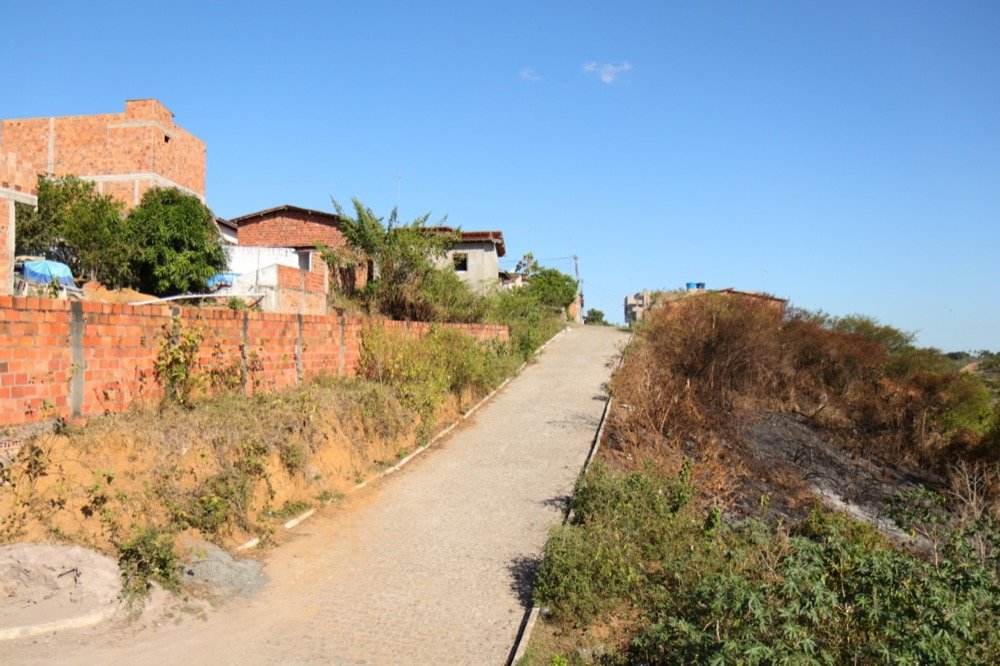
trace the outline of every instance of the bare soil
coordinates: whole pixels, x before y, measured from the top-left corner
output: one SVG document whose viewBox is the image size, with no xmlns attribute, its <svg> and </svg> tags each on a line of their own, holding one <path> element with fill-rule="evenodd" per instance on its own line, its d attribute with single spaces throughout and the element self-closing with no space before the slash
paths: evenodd
<svg viewBox="0 0 1000 666">
<path fill-rule="evenodd" d="M 29 440 L 14 463 L 8 463 L 0 480 L 0 543 L 15 544 L 0 547 L 0 638 L 23 625 L 40 625 L 93 614 L 96 609 L 119 606 L 120 581 L 116 547 L 137 525 L 168 526 L 172 521 L 169 498 L 192 490 L 220 471 L 220 453 L 210 436 L 199 436 L 195 413 L 185 411 L 151 410 L 93 420 L 84 428 L 65 434 L 41 434 Z M 317 415 L 319 424 L 311 441 L 299 442 L 308 453 L 302 468 L 290 471 L 276 448 L 266 458 L 263 473 L 254 479 L 244 521 L 237 521 L 210 535 L 192 527 L 173 534 L 175 549 L 185 562 L 181 578 L 185 591 L 181 601 L 157 590 L 144 616 L 155 624 L 181 607 L 198 617 L 214 604 L 257 594 L 267 584 L 258 559 L 265 552 L 258 548 L 234 558 L 230 552 L 254 537 L 267 547 L 290 538 L 282 523 L 308 507 L 316 508 L 352 490 L 362 480 L 391 465 L 416 446 L 413 427 L 402 428 L 398 437 L 361 436 L 365 431 L 357 416 L 331 408 Z M 454 419 L 458 413 L 456 400 L 441 409 L 441 420 Z"/>
<path fill-rule="evenodd" d="M 115 560 L 88 549 L 77 546 L 26 543 L 0 547 L 0 640 L 26 635 L 26 628 L 88 616 L 100 618 L 109 617 L 117 610 L 120 581 L 118 566 Z"/>
</svg>

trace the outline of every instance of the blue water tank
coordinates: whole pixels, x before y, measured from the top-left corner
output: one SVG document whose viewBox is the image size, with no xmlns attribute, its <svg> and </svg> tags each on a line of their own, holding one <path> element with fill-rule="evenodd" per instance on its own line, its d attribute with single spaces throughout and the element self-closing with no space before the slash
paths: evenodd
<svg viewBox="0 0 1000 666">
<path fill-rule="evenodd" d="M 701 290 L 705 289 L 706 285 L 707 284 L 703 282 L 699 282 L 697 283 L 696 284 L 696 288 L 700 290 Z"/>
<path fill-rule="evenodd" d="M 695 282 L 686 282 L 686 287 L 688 290 L 695 289 L 697 285 Z"/>
</svg>

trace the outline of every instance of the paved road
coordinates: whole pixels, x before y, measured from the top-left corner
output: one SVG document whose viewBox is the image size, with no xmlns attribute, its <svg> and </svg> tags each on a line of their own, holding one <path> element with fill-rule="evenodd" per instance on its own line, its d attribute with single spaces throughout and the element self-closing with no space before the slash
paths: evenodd
<svg viewBox="0 0 1000 666">
<path fill-rule="evenodd" d="M 254 664 L 259 663 L 344 664 L 501 664 L 506 660 L 530 597 L 528 586 L 550 526 L 560 521 L 563 504 L 586 457 L 603 409 L 601 385 L 610 373 L 606 366 L 625 336 L 607 327 L 573 328 L 553 341 L 540 358 L 451 436 L 398 472 L 350 499 L 345 506 L 314 518 L 297 528 L 298 537 L 272 552 L 265 567 L 271 581 L 266 591 L 253 600 L 232 602 L 201 620 L 143 630 L 85 633 L 11 648 L 2 663 Z"/>
</svg>

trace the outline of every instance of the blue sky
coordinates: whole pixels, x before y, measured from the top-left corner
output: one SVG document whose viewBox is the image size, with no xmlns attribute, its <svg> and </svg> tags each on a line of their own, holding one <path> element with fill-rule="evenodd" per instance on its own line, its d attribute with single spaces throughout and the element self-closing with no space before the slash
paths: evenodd
<svg viewBox="0 0 1000 666">
<path fill-rule="evenodd" d="M 802 307 L 838 314 L 864 313 L 916 334 L 919 343 L 946 349 L 1000 349 L 1000 3 L 992 2 L 767 2 L 217 3 L 18 3 L 5 9 L 0 55 L 9 75 L 0 98 L 0 118 L 119 112 L 127 98 L 156 97 L 175 113 L 175 121 L 208 143 L 207 203 L 224 218 L 286 203 L 331 211 L 330 196 L 346 204 L 355 195 L 381 215 L 397 204 L 407 221 L 425 212 L 468 230 L 502 229 L 511 266 L 526 251 L 569 273 L 577 254 L 587 304 L 620 321 L 624 295 L 645 288 L 675 288 L 699 280 L 713 288 L 766 289 Z"/>
</svg>

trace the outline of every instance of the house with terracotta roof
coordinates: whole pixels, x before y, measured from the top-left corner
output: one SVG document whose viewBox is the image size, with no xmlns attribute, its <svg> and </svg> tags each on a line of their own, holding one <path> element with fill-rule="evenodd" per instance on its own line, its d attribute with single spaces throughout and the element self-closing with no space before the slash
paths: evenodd
<svg viewBox="0 0 1000 666">
<path fill-rule="evenodd" d="M 327 308 L 327 295 L 331 279 L 338 281 L 349 280 L 355 285 L 356 269 L 349 268 L 331 275 L 317 248 L 321 245 L 337 249 L 346 245 L 346 240 L 340 229 L 340 218 L 332 213 L 287 205 L 283 205 L 216 222 L 224 238 L 234 243 L 229 249 L 229 272 L 233 276 L 225 290 L 235 295 L 249 293 L 264 297 L 260 304 L 264 310 L 310 314 L 324 314 Z"/>
<path fill-rule="evenodd" d="M 341 231 L 341 222 L 339 217 L 333 213 L 303 208 L 288 204 L 243 215 L 228 221 L 230 225 L 235 225 L 237 233 L 237 244 L 241 246 L 270 247 L 282 247 L 300 249 L 314 249 L 320 244 L 333 248 L 339 248 L 346 245 L 346 240 Z"/>
<path fill-rule="evenodd" d="M 500 285 L 499 258 L 505 256 L 506 250 L 502 231 L 462 231 L 447 227 L 435 227 L 431 229 L 447 233 L 455 233 L 459 239 L 440 261 L 439 265 L 443 267 L 452 266 L 456 273 L 470 288 L 479 293 L 486 293 Z"/>
</svg>

